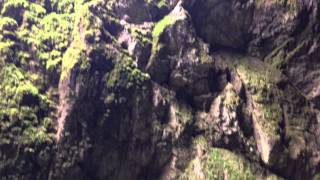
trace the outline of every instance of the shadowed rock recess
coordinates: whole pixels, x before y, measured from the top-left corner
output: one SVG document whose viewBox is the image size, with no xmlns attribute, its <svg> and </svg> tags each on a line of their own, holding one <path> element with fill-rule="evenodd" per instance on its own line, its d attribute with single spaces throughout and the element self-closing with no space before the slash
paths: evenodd
<svg viewBox="0 0 320 180">
<path fill-rule="evenodd" d="M 229 180 L 278 179 L 299 180 L 320 179 L 320 2 L 316 0 L 0 0 L 0 180 L 7 180 L 149 180 L 158 179 L 205 180 L 218 179 Z"/>
</svg>

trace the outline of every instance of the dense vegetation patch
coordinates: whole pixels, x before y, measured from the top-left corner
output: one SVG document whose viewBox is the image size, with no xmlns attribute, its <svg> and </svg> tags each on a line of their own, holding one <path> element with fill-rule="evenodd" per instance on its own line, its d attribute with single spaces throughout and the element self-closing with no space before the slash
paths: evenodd
<svg viewBox="0 0 320 180">
<path fill-rule="evenodd" d="M 54 134 L 52 121 L 52 117 L 49 112 L 52 111 L 52 107 L 53 103 L 44 95 L 40 94 L 39 90 L 32 82 L 28 73 L 19 68 L 14 65 L 7 65 L 1 68 L 0 75 L 0 144 L 0 148 L 3 149 L 0 153 L 0 159 L 1 163 L 0 170 L 1 173 L 10 174 L 7 170 L 9 168 L 16 169 L 17 173 L 11 175 L 18 177 L 20 170 L 26 170 L 33 167 L 37 162 L 28 162 L 24 160 L 28 156 L 33 157 L 42 152 L 43 157 L 39 157 L 39 162 L 50 158 L 49 152 L 43 148 L 45 144 L 49 148 L 52 144 L 54 140 L 53 136 Z M 15 148 L 11 150 L 5 147 Z"/>
<path fill-rule="evenodd" d="M 6 0 L 0 2 L 0 133 L 0 174 L 2 178 L 17 179 L 34 179 L 32 171 L 40 172 L 49 167 L 43 166 L 40 170 L 38 165 L 49 162 L 52 157 L 52 149 L 55 141 L 54 136 L 55 132 L 53 123 L 56 101 L 52 96 L 52 92 L 56 88 L 57 84 L 47 81 L 48 77 L 52 76 L 51 72 L 59 72 L 63 54 L 70 43 L 70 34 L 73 27 L 73 17 L 75 1 L 71 0 L 65 1 L 58 6 L 58 1 L 46 1 Z"/>
<path fill-rule="evenodd" d="M 279 138 L 279 123 L 281 120 L 282 110 L 279 103 L 279 97 L 281 97 L 280 93 L 277 89 L 276 84 L 276 79 L 278 75 L 272 68 L 262 67 L 257 64 L 253 65 L 250 65 L 245 62 L 243 62 L 237 66 L 237 71 L 240 76 L 246 85 L 248 89 L 252 95 L 252 99 L 254 102 L 255 108 L 259 110 L 259 112 L 255 112 L 258 118 L 258 122 L 262 127 L 270 136 L 275 138 Z"/>
<path fill-rule="evenodd" d="M 255 174 L 250 164 L 247 160 L 240 156 L 228 150 L 213 147 L 209 147 L 205 138 L 200 136 L 193 140 L 193 144 L 197 151 L 197 152 L 202 151 L 203 153 L 202 155 L 197 157 L 191 161 L 189 165 L 186 169 L 184 174 L 179 179 L 208 179 L 212 180 L 229 179 L 233 180 L 244 179 L 250 180 L 263 178 Z"/>
<path fill-rule="evenodd" d="M 114 68 L 111 72 L 106 75 L 105 80 L 106 87 L 108 92 L 108 97 L 107 95 L 106 100 L 107 104 L 112 103 L 118 104 L 123 103 L 126 101 L 125 97 L 126 92 L 129 92 L 137 89 L 141 91 L 143 91 L 145 87 L 144 86 L 146 82 L 146 81 L 150 80 L 150 78 L 149 74 L 143 72 L 139 69 L 136 66 L 131 58 L 124 55 L 120 57 L 118 57 L 120 61 L 120 62 L 116 64 Z"/>
</svg>

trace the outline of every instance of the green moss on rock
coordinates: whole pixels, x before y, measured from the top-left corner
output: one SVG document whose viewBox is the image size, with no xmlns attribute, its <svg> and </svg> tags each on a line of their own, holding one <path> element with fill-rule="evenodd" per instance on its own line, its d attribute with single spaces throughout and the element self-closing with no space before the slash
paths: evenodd
<svg viewBox="0 0 320 180">
<path fill-rule="evenodd" d="M 76 64 L 80 62 L 86 61 L 88 60 L 88 56 L 87 58 L 85 47 L 81 45 L 81 41 L 80 43 L 79 41 L 80 45 L 76 41 L 71 44 L 71 45 L 65 53 L 62 60 L 62 68 L 61 77 L 59 78 L 63 79 L 67 77 L 72 69 Z"/>
<path fill-rule="evenodd" d="M 108 104 L 116 103 L 114 104 L 120 104 L 124 103 L 127 99 L 122 95 L 135 90 L 142 91 L 144 91 L 144 86 L 145 84 L 150 78 L 149 74 L 143 72 L 139 69 L 136 66 L 133 61 L 131 57 L 125 55 L 121 55 L 115 58 L 117 62 L 115 66 L 111 72 L 106 74 L 105 78 L 104 79 L 108 96 L 105 98 L 105 102 Z"/>
<path fill-rule="evenodd" d="M 62 79 L 66 77 L 77 63 L 80 63 L 82 69 L 86 69 L 89 63 L 90 59 L 88 56 L 90 51 L 93 47 L 92 46 L 96 43 L 100 41 L 101 32 L 100 32 L 102 24 L 101 20 L 94 15 L 91 10 L 95 5 L 97 1 L 90 1 L 80 6 L 79 11 L 75 15 L 75 19 L 73 31 L 72 36 L 73 36 L 73 40 L 70 46 L 67 50 L 62 59 L 62 68 L 61 77 Z"/>
<path fill-rule="evenodd" d="M 152 32 L 153 39 L 152 43 L 153 45 L 152 49 L 152 53 L 154 54 L 160 49 L 159 40 L 160 36 L 167 27 L 175 23 L 174 19 L 169 15 L 168 15 L 163 18 L 163 19 L 156 23 Z"/>
<path fill-rule="evenodd" d="M 50 100 L 46 99 L 45 96 L 40 94 L 38 88 L 29 80 L 28 76 L 26 77 L 24 72 L 15 66 L 11 65 L 3 68 L 0 73 L 0 79 L 2 80 L 0 84 L 0 95 L 1 99 L 0 104 L 1 111 L 0 112 L 0 118 L 9 120 L 9 122 L 13 124 L 9 126 L 14 125 L 14 121 L 15 119 L 19 119 L 25 121 L 20 123 L 26 123 L 28 119 L 32 121 L 29 128 L 33 128 L 33 125 L 41 124 L 38 117 L 37 113 L 39 109 L 43 108 L 47 108 Z M 24 102 L 24 98 L 29 98 L 28 101 Z M 22 103 L 31 103 L 30 105 Z M 45 111 L 48 109 L 42 109 Z"/>
<path fill-rule="evenodd" d="M 136 38 L 141 42 L 144 44 L 150 43 L 151 44 L 152 44 L 151 35 L 149 30 L 142 29 L 138 28 L 132 28 L 130 29 L 129 30 L 129 34 L 130 32 L 132 36 Z"/>
<path fill-rule="evenodd" d="M 0 172 L 4 172 L 8 168 L 15 172 L 14 176 L 19 176 L 22 172 L 26 173 L 26 170 L 35 167 L 37 162 L 31 161 L 26 162 L 25 159 L 38 157 L 36 153 L 44 153 L 44 147 L 51 148 L 51 146 L 54 141 L 54 136 L 52 118 L 49 114 L 50 108 L 49 100 L 44 95 L 40 94 L 38 87 L 34 85 L 31 80 L 32 79 L 30 74 L 12 64 L 8 64 L 0 69 L 0 149 L 7 147 L 13 148 L 9 151 L 0 151 L 0 161 L 2 162 L 0 166 Z M 11 155 L 15 153 L 15 157 Z M 28 177 L 28 175 L 23 177 Z"/>
<path fill-rule="evenodd" d="M 167 1 L 168 0 L 146 0 L 146 2 L 150 4 L 154 4 L 159 8 L 163 8 L 168 6 Z"/>
<path fill-rule="evenodd" d="M 281 120 L 282 110 L 279 103 L 278 104 L 280 93 L 277 89 L 276 85 L 277 77 L 279 77 L 279 73 L 271 68 L 266 66 L 262 66 L 256 65 L 254 63 L 250 65 L 245 63 L 246 62 L 241 62 L 241 64 L 237 66 L 237 71 L 243 81 L 244 81 L 245 85 L 252 95 L 252 99 L 256 107 L 254 107 L 258 110 L 256 113 L 258 122 L 263 128 L 271 137 L 278 138 L 279 136 L 279 123 Z"/>
<path fill-rule="evenodd" d="M 1 11 L 1 14 L 8 14 L 15 10 L 16 9 L 20 9 L 27 8 L 29 6 L 29 2 L 25 0 L 17 0 L 13 1 L 11 0 L 10 2 L 10 0 L 5 3 L 4 3 L 3 7 Z"/>
<path fill-rule="evenodd" d="M 187 104 L 183 103 L 179 103 L 174 106 L 175 112 L 175 116 L 176 116 L 178 121 L 184 126 L 188 123 L 191 123 L 193 119 L 193 112 L 192 108 L 190 108 Z"/>
<path fill-rule="evenodd" d="M 227 179 L 235 180 L 242 179 L 254 179 L 259 178 L 253 172 L 250 165 L 245 159 L 238 155 L 227 150 L 213 147 L 209 147 L 205 138 L 200 136 L 193 140 L 193 146 L 199 151 L 203 151 L 204 154 L 195 158 L 196 159 L 192 160 L 180 178 L 181 179 L 188 179 L 192 180 L 205 179 L 210 179 L 214 180 Z"/>
<path fill-rule="evenodd" d="M 207 154 L 204 158 L 202 165 L 207 178 L 210 179 L 229 179 L 233 180 L 240 179 L 252 179 L 252 180 L 256 178 L 248 165 L 244 160 L 237 155 L 227 150 L 216 148 L 210 148 Z"/>
<path fill-rule="evenodd" d="M 51 69 L 55 69 L 60 64 L 62 60 L 62 56 L 65 51 L 70 43 L 70 36 L 72 31 L 73 23 L 73 17 L 69 15 L 52 13 L 43 18 L 40 23 L 40 27 L 34 31 L 36 31 L 37 37 L 40 41 L 38 52 L 37 54 L 38 58 L 46 64 L 46 69 L 50 70 Z"/>
<path fill-rule="evenodd" d="M 168 15 L 163 18 L 163 19 L 156 23 L 152 33 L 153 37 L 156 38 L 160 36 L 167 26 L 171 25 L 175 23 L 175 20 L 169 15 Z"/>
<path fill-rule="evenodd" d="M 155 54 L 160 50 L 162 45 L 159 43 L 160 37 L 162 34 L 166 29 L 167 28 L 177 23 L 177 22 L 186 18 L 186 15 L 184 14 L 176 14 L 175 10 L 173 10 L 172 13 L 169 14 L 164 17 L 158 22 L 155 25 L 152 32 L 152 39 L 153 37 L 152 44 L 152 54 L 151 59 L 153 59 Z"/>
<path fill-rule="evenodd" d="M 256 0 L 255 3 L 258 7 L 264 7 L 272 5 L 279 5 L 285 7 L 286 7 L 291 11 L 295 11 L 299 9 L 300 7 L 299 1 L 295 0 Z"/>
<path fill-rule="evenodd" d="M 107 81 L 106 83 L 108 87 L 113 88 L 120 88 L 129 89 L 134 86 L 140 86 L 144 83 L 143 82 L 150 79 L 150 76 L 146 73 L 144 73 L 135 66 L 132 59 L 130 57 L 123 55 L 120 62 L 116 64 L 115 68 L 113 70 L 110 74 L 107 75 Z"/>
<path fill-rule="evenodd" d="M 18 26 L 18 25 L 15 19 L 8 17 L 2 17 L 0 20 L 0 29 L 1 31 L 8 30 L 16 30 Z"/>
<path fill-rule="evenodd" d="M 223 100 L 224 105 L 228 108 L 235 109 L 240 102 L 240 98 L 238 94 L 234 91 L 232 84 L 229 84 L 229 82 L 225 88 L 226 92 L 226 93 L 224 97 L 224 102 Z"/>
</svg>

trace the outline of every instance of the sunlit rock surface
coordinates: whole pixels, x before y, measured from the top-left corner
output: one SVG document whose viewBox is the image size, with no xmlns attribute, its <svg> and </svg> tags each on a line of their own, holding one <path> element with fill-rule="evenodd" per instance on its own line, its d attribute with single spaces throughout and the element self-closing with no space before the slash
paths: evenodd
<svg viewBox="0 0 320 180">
<path fill-rule="evenodd" d="M 0 0 L 0 179 L 77 179 L 82 180 L 163 179 L 318 179 L 320 175 L 320 73 L 319 2 L 315 0 L 121 0 L 36 0 Z"/>
</svg>

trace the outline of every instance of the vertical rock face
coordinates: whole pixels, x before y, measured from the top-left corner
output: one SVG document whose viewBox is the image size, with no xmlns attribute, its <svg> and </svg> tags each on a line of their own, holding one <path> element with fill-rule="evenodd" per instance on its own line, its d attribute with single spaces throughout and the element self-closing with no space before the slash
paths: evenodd
<svg viewBox="0 0 320 180">
<path fill-rule="evenodd" d="M 248 39 L 250 24 L 252 23 L 253 17 L 254 3 L 251 1 L 228 1 L 212 0 L 208 1 L 204 0 L 202 1 L 196 1 L 192 7 L 190 7 L 190 11 L 196 28 L 199 35 L 214 47 L 224 47 L 228 48 L 233 49 L 243 50 L 246 46 Z"/>
<path fill-rule="evenodd" d="M 0 171 L 0 176 L 6 179 L 193 179 L 316 179 L 319 175 L 320 152 L 319 71 L 319 2 L 311 0 L 179 0 L 168 0 L 72 1 L 32 1 L 22 0 L 17 2 L 0 0 L 0 100 Z"/>
</svg>

